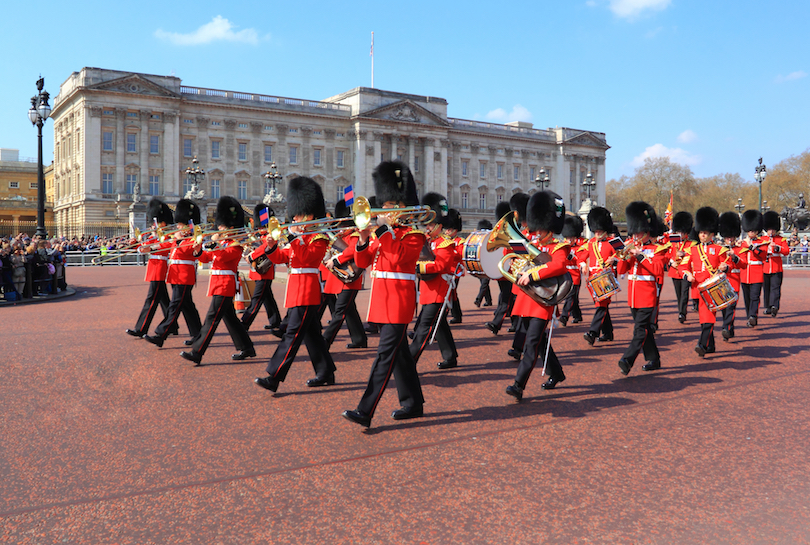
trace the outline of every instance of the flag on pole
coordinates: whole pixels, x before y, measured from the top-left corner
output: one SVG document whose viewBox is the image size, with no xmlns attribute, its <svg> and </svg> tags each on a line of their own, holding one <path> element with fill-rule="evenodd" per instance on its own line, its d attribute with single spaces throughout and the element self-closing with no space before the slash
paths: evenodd
<svg viewBox="0 0 810 545">
<path fill-rule="evenodd" d="M 373 58 L 374 48 L 374 33 L 372 30 L 371 35 L 371 41 L 370 56 L 372 56 Z"/>
<path fill-rule="evenodd" d="M 267 209 L 266 207 L 261 210 L 259 214 L 260 226 L 264 226 L 268 224 L 269 222 L 269 214 L 268 207 Z"/>
<path fill-rule="evenodd" d="M 353 186 L 351 185 L 347 185 L 344 191 L 344 199 L 345 203 L 347 206 L 351 206 L 353 204 L 354 200 L 353 191 Z"/>
<path fill-rule="evenodd" d="M 667 226 L 671 226 L 672 219 L 673 213 L 673 193 L 671 189 L 669 204 L 665 212 L 664 218 L 664 222 Z"/>
</svg>

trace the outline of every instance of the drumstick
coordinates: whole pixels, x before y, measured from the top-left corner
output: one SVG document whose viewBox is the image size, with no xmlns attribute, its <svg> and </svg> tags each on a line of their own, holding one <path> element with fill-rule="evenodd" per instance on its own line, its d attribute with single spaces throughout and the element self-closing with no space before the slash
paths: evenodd
<svg viewBox="0 0 810 545">
<path fill-rule="evenodd" d="M 555 318 L 552 312 L 552 316 L 549 327 L 549 332 L 547 340 L 547 344 L 545 353 L 543 369 L 541 375 L 542 376 L 546 376 L 546 371 L 548 358 L 551 338 L 553 331 L 554 320 Z"/>
</svg>

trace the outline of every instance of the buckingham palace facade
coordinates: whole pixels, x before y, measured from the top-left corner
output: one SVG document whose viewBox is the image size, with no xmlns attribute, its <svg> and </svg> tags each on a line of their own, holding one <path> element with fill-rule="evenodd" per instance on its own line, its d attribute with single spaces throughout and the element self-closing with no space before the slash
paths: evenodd
<svg viewBox="0 0 810 545">
<path fill-rule="evenodd" d="M 274 161 L 284 180 L 307 175 L 322 185 L 328 209 L 343 197 L 343 190 L 351 184 L 355 195 L 372 195 L 371 171 L 383 159 L 405 160 L 415 175 L 420 196 L 430 190 L 447 195 L 450 206 L 461 210 L 466 230 L 474 229 L 479 218 L 492 219 L 496 204 L 518 192 L 534 193 L 541 168 L 549 178 L 548 187 L 563 196 L 568 210 L 577 210 L 588 195 L 582 183 L 589 172 L 596 184 L 591 193 L 593 200 L 604 205 L 606 134 L 566 128 L 536 129 L 524 122 L 498 124 L 447 117 L 447 99 L 361 87 L 318 101 L 186 86 L 176 77 L 83 67 L 62 83 L 51 114 L 54 124 L 54 216 L 59 226 L 117 219 L 137 192 L 145 199 L 154 194 L 172 204 L 191 188 L 184 171 L 196 156 L 206 175 L 201 187 L 211 206 L 220 195 L 233 195 L 248 209 L 263 199 L 270 187 L 264 176 Z"/>
</svg>

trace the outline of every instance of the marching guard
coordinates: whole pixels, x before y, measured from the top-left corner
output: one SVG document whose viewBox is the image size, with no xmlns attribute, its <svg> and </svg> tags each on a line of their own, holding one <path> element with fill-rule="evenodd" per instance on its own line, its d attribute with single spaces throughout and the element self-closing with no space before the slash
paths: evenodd
<svg viewBox="0 0 810 545">
<path fill-rule="evenodd" d="M 748 249 L 747 267 L 741 273 L 741 284 L 744 300 L 748 327 L 753 328 L 757 326 L 758 314 L 762 285 L 764 280 L 763 265 L 767 255 L 767 247 L 770 242 L 760 238 L 763 225 L 761 212 L 757 210 L 747 210 L 742 215 L 741 221 L 742 229 L 747 235 L 741 246 Z"/>
<path fill-rule="evenodd" d="M 741 270 L 747 266 L 747 258 L 748 250 L 740 247 L 738 239 L 741 233 L 741 220 L 739 214 L 729 211 L 719 215 L 719 233 L 724 245 L 729 251 L 733 264 L 726 272 L 726 276 L 735 292 L 739 295 L 741 287 L 740 280 Z M 735 327 L 734 323 L 737 304 L 737 300 L 722 309 L 723 325 L 721 335 L 726 342 L 735 336 Z"/>
<path fill-rule="evenodd" d="M 463 258 L 463 248 L 465 240 L 457 234 L 463 229 L 463 222 L 461 214 L 457 209 L 449 208 L 443 226 L 442 232 L 449 240 L 453 241 L 455 250 L 457 252 L 459 263 Z M 451 316 L 450 324 L 462 323 L 463 314 L 457 292 L 457 283 L 460 278 L 457 278 L 456 285 L 451 292 L 449 301 Z M 464 276 L 466 270 L 462 269 L 459 275 Z"/>
<path fill-rule="evenodd" d="M 588 280 L 590 289 L 590 281 L 597 275 L 610 269 L 615 260 L 611 258 L 617 250 L 608 241 L 609 236 L 614 230 L 614 225 L 609 211 L 602 207 L 594 207 L 589 213 L 587 217 L 589 229 L 594 233 L 593 237 L 580 248 L 579 255 L 581 272 Z M 610 296 L 599 301 L 596 294 L 592 292 L 596 309 L 588 331 L 584 335 L 585 340 L 592 346 L 596 340 L 603 342 L 613 341 L 614 333 L 609 308 L 611 301 Z"/>
<path fill-rule="evenodd" d="M 320 184 L 307 177 L 298 177 L 289 181 L 287 189 L 287 213 L 294 223 L 288 230 L 294 237 L 283 249 L 269 233 L 266 238 L 267 246 L 265 252 L 275 264 L 288 264 L 288 279 L 284 306 L 288 309 L 288 324 L 283 336 L 267 366 L 268 377 L 255 378 L 254 383 L 275 393 L 284 380 L 303 341 L 306 345 L 316 376 L 305 383 L 309 387 L 317 387 L 335 384 L 336 367 L 320 331 L 319 309 L 321 302 L 321 290 L 318 267 L 322 262 L 327 249 L 328 237 L 321 233 L 307 233 L 305 229 L 294 224 L 326 217 L 325 204 Z"/>
<path fill-rule="evenodd" d="M 263 328 L 273 330 L 279 327 L 281 320 L 279 309 L 272 290 L 272 282 L 275 277 L 275 266 L 265 254 L 267 242 L 263 241 L 257 248 L 247 253 L 246 258 L 251 267 L 248 278 L 255 281 L 254 288 L 249 306 L 244 312 L 241 320 L 246 330 L 250 329 L 262 306 L 264 306 L 269 323 Z M 253 221 L 254 230 L 259 229 L 264 217 L 266 221 L 275 215 L 273 209 L 262 202 L 254 206 Z"/>
<path fill-rule="evenodd" d="M 685 323 L 687 318 L 690 288 L 690 283 L 684 281 L 680 272 L 680 267 L 693 243 L 688 237 L 693 227 L 693 218 L 691 213 L 684 211 L 679 211 L 672 218 L 672 232 L 680 239 L 676 241 L 670 236 L 670 244 L 668 276 L 672 279 L 673 287 L 675 292 L 678 310 L 678 319 L 679 323 Z"/>
<path fill-rule="evenodd" d="M 484 325 L 495 335 L 498 334 L 506 317 L 511 315 L 515 299 L 512 283 L 502 277 L 498 281 L 499 294 L 498 303 L 494 311 L 494 318 Z M 505 215 L 511 212 L 511 208 L 509 202 L 499 202 L 496 206 L 496 223 Z M 512 318 L 513 323 L 516 318 Z"/>
<path fill-rule="evenodd" d="M 408 346 L 407 327 L 413 318 L 416 302 L 416 265 L 425 241 L 425 234 L 416 228 L 398 223 L 387 213 L 376 217 L 376 238 L 370 239 L 370 226 L 360 231 L 354 259 L 359 267 L 366 268 L 374 264 L 368 315 L 368 321 L 379 325 L 379 343 L 367 386 L 356 409 L 343 411 L 343 417 L 355 423 L 368 428 L 391 375 L 393 374 L 401 408 L 391 413 L 394 420 L 422 417 L 424 399 L 415 363 Z M 408 166 L 399 161 L 385 161 L 376 167 L 372 174 L 377 202 L 395 214 L 398 207 L 418 205 L 415 182 Z"/>
<path fill-rule="evenodd" d="M 786 240 L 779 235 L 781 224 L 780 215 L 774 211 L 767 211 L 763 216 L 763 227 L 767 234 L 764 239 L 770 242 L 767 247 L 767 253 L 763 268 L 763 286 L 764 314 L 776 317 L 780 307 L 782 282 L 783 278 L 783 256 L 789 255 L 789 246 Z"/>
<path fill-rule="evenodd" d="M 566 216 L 564 225 L 561 236 L 570 247 L 569 262 L 566 267 L 572 278 L 573 283 L 571 293 L 565 301 L 563 307 L 559 320 L 562 325 L 566 326 L 569 318 L 573 318 L 572 323 L 578 323 L 582 321 L 582 314 L 579 301 L 579 294 L 581 286 L 581 272 L 578 265 L 581 253 L 583 252 L 582 247 L 585 242 L 581 235 L 584 229 L 584 224 L 582 220 L 579 216 Z"/>
</svg>

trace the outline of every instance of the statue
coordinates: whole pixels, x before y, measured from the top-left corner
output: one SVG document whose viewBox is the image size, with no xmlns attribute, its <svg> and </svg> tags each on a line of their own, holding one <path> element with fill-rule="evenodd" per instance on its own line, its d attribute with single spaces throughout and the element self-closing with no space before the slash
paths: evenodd
<svg viewBox="0 0 810 545">
<path fill-rule="evenodd" d="M 797 205 L 797 208 L 803 209 L 806 208 L 806 203 L 802 193 L 800 193 Z"/>
<path fill-rule="evenodd" d="M 134 188 L 133 189 L 133 203 L 139 203 L 140 201 L 140 188 L 139 184 L 135 184 Z"/>
<path fill-rule="evenodd" d="M 810 224 L 810 211 L 804 207 L 797 207 L 795 208 L 785 207 L 780 215 L 787 230 L 788 229 L 796 228 L 801 231 L 805 230 Z"/>
</svg>

